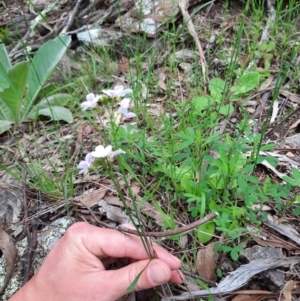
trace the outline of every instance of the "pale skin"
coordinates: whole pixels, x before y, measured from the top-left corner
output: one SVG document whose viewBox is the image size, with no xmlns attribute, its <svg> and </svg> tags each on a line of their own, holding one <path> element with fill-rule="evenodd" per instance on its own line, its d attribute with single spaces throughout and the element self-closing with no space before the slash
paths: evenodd
<svg viewBox="0 0 300 301">
<path fill-rule="evenodd" d="M 158 257 L 149 261 L 149 257 L 139 237 L 122 233 L 116 230 L 100 228 L 79 221 L 70 227 L 49 253 L 41 267 L 31 280 L 9 299 L 9 301 L 97 301 L 113 301 L 127 294 L 127 289 L 132 283 L 138 274 L 145 268 L 135 288 L 136 291 L 154 287 L 169 281 L 179 285 L 183 280 L 183 275 L 178 271 L 182 262 L 157 244 L 152 245 Z M 105 267 L 118 259 L 126 260 L 132 263 L 116 270 L 106 270 Z"/>
</svg>

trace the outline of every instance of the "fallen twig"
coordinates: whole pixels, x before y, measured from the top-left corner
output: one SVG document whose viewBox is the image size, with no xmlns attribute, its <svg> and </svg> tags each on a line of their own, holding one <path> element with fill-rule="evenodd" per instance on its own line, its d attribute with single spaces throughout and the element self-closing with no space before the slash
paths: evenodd
<svg viewBox="0 0 300 301">
<path fill-rule="evenodd" d="M 144 232 L 146 236 L 150 237 L 154 237 L 158 238 L 167 237 L 179 234 L 185 232 L 189 231 L 211 220 L 217 216 L 219 214 L 215 213 L 210 213 L 203 218 L 185 226 L 179 227 L 177 229 L 173 230 L 158 232 Z M 99 220 L 91 209 L 85 204 L 80 200 L 79 201 L 80 203 L 86 207 L 96 222 L 103 226 L 107 228 L 113 229 L 130 234 L 140 236 L 140 233 L 137 231 L 120 225 L 116 227 L 111 226 L 106 223 Z"/>
<path fill-rule="evenodd" d="M 265 136 L 269 134 L 273 131 L 279 127 L 289 118 L 295 114 L 300 111 L 300 105 L 298 108 L 289 114 L 275 126 L 267 131 L 265 134 Z"/>
<path fill-rule="evenodd" d="M 193 23 L 187 9 L 188 9 L 188 0 L 179 0 L 178 3 L 178 5 L 182 13 L 184 21 L 187 23 L 187 26 L 191 35 L 194 39 L 195 42 L 198 49 L 202 71 L 205 81 L 207 81 L 207 76 L 206 71 L 207 69 L 205 56 L 199 39 Z"/>
<path fill-rule="evenodd" d="M 195 279 L 198 279 L 209 285 L 213 287 L 217 287 L 217 283 L 211 280 L 204 278 L 199 275 L 197 275 L 188 271 L 181 269 L 181 272 L 185 275 Z"/>
<path fill-rule="evenodd" d="M 31 234 L 28 218 L 28 206 L 27 202 L 26 185 L 27 172 L 25 170 L 24 177 L 23 189 L 24 211 L 24 217 L 25 229 L 27 237 L 27 250 L 23 276 L 23 285 L 27 283 L 29 281 L 33 274 L 31 268 L 33 256 L 35 250 L 37 245 L 37 229 L 35 225 L 33 232 Z"/>
<path fill-rule="evenodd" d="M 15 54 L 19 49 L 22 46 L 26 43 L 27 39 L 33 36 L 34 34 L 34 30 L 39 23 L 44 19 L 46 14 L 55 8 L 59 0 L 55 0 L 54 2 L 50 4 L 41 12 L 38 15 L 35 19 L 30 22 L 30 25 L 25 35 L 24 36 L 10 52 L 9 55 L 9 57 L 13 57 Z"/>
<path fill-rule="evenodd" d="M 270 30 L 273 26 L 275 24 L 276 16 L 276 11 L 274 7 L 274 0 L 267 0 L 268 16 L 268 20 L 262 34 L 261 39 L 258 45 L 259 48 L 263 43 L 266 43 L 269 39 L 269 34 Z M 259 59 L 258 57 L 255 57 L 251 62 L 247 68 L 247 71 L 249 71 L 254 65 L 258 63 Z"/>
<path fill-rule="evenodd" d="M 81 3 L 83 1 L 81 0 L 77 0 L 77 1 L 74 8 L 70 14 L 69 13 L 69 18 L 66 25 L 63 29 L 61 33 L 66 33 L 70 28 L 73 24 L 78 11 Z"/>
</svg>

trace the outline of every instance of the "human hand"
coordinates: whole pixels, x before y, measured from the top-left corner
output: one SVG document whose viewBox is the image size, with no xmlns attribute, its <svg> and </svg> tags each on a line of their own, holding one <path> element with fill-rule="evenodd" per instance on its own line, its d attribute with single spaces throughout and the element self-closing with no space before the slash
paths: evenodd
<svg viewBox="0 0 300 301">
<path fill-rule="evenodd" d="M 114 301 L 127 293 L 127 289 L 137 277 L 139 273 L 143 271 L 134 290 L 147 289 L 170 281 L 177 284 L 182 283 L 182 277 L 178 271 L 181 264 L 180 260 L 173 256 L 160 246 L 153 244 L 157 257 L 149 262 L 149 258 L 141 240 L 139 237 L 122 233 L 116 230 L 100 228 L 79 221 L 70 227 L 49 253 L 41 267 L 31 280 L 14 295 L 9 301 L 62 301 L 95 301 Z M 115 262 L 118 258 L 123 259 L 129 258 L 131 263 L 117 270 L 104 270 L 108 264 Z"/>
</svg>

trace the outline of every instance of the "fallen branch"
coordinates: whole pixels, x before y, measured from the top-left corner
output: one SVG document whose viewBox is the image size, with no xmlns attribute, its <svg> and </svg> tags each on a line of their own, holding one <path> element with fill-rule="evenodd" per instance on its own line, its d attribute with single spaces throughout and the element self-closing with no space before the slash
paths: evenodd
<svg viewBox="0 0 300 301">
<path fill-rule="evenodd" d="M 33 274 L 31 267 L 32 265 L 33 255 L 36 249 L 37 245 L 37 230 L 36 223 L 34 224 L 33 231 L 31 232 L 29 223 L 28 218 L 28 206 L 27 199 L 26 186 L 27 172 L 25 172 L 24 175 L 23 191 L 24 207 L 24 216 L 25 230 L 27 237 L 27 243 L 28 245 L 26 255 L 26 259 L 24 267 L 23 280 L 23 285 L 24 285 L 29 281 Z"/>
<path fill-rule="evenodd" d="M 179 227 L 177 229 L 173 230 L 158 232 L 144 232 L 145 235 L 149 237 L 153 237 L 158 238 L 167 237 L 179 234 L 185 232 L 189 231 L 209 221 L 216 217 L 219 214 L 215 213 L 210 213 L 203 218 L 185 226 Z M 99 220 L 91 209 L 85 204 L 80 200 L 79 201 L 80 203 L 87 208 L 87 209 L 98 224 L 104 227 L 116 230 L 126 233 L 138 236 L 141 234 L 137 231 L 120 225 L 116 227 L 111 226 L 106 223 Z"/>
<path fill-rule="evenodd" d="M 191 35 L 194 39 L 195 42 L 198 49 L 202 71 L 205 81 L 207 81 L 206 75 L 207 66 L 205 56 L 199 39 L 193 23 L 187 9 L 188 9 L 188 0 L 179 0 L 178 3 L 178 5 L 182 13 L 184 21 L 186 22 L 188 28 Z"/>
<path fill-rule="evenodd" d="M 50 4 L 41 12 L 38 15 L 35 19 L 30 22 L 30 25 L 25 35 L 24 36 L 10 52 L 9 55 L 9 57 L 13 57 L 17 51 L 18 51 L 21 46 L 25 45 L 27 39 L 33 37 L 36 26 L 44 19 L 46 14 L 54 9 L 59 1 L 60 0 L 55 0 L 54 2 Z"/>
<path fill-rule="evenodd" d="M 61 33 L 65 33 L 70 29 L 74 22 L 75 18 L 76 14 L 77 15 L 80 5 L 82 1 L 83 0 L 77 0 L 77 1 L 74 8 L 72 12 L 70 13 L 69 18 L 66 25 L 63 29 Z"/>
<path fill-rule="evenodd" d="M 274 6 L 274 0 L 267 0 L 268 14 L 268 19 L 265 27 L 262 34 L 261 39 L 258 45 L 258 49 L 263 43 L 266 43 L 269 39 L 269 34 L 270 30 L 273 26 L 275 24 L 276 16 L 276 12 Z M 247 71 L 249 71 L 254 65 L 258 63 L 259 59 L 258 57 L 255 57 L 251 62 L 247 68 Z"/>
</svg>

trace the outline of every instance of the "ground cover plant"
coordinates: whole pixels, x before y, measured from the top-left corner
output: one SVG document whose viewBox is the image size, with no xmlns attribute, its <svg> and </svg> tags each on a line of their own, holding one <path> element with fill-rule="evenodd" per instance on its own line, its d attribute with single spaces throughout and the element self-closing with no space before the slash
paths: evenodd
<svg viewBox="0 0 300 301">
<path fill-rule="evenodd" d="M 144 236 L 147 231 L 168 232 L 167 239 L 155 239 L 183 260 L 185 273 L 197 279 L 187 281 L 189 296 L 203 296 L 191 293 L 191 282 L 198 284 L 198 290 L 207 289 L 212 283 L 226 280 L 227 272 L 224 261 L 230 261 L 230 268 L 242 262 L 241 254 L 255 243 L 267 247 L 286 248 L 287 257 L 299 249 L 290 235 L 287 246 L 282 240 L 287 240 L 276 233 L 276 242 L 260 242 L 258 232 L 265 229 L 271 217 L 291 224 L 295 230 L 299 230 L 295 221 L 299 215 L 299 146 L 289 145 L 285 138 L 298 132 L 299 118 L 299 71 L 298 21 L 299 5 L 297 1 L 212 1 L 186 7 L 183 0 L 173 5 L 180 7 L 183 19 L 174 13 L 165 25 L 158 22 L 153 32 L 127 27 L 119 18 L 127 14 L 118 0 L 112 6 L 119 12 L 105 22 L 109 31 L 111 22 L 119 26 L 116 32 L 108 31 L 110 36 L 119 34 L 116 39 L 101 41 L 99 31 L 97 37 L 87 30 L 84 41 L 76 30 L 80 23 L 80 13 L 72 29 L 64 27 L 60 36 L 43 44 L 35 54 L 23 53 L 24 59 L 12 63 L 9 55 L 18 37 L 6 31 L 0 49 L 0 112 L 2 128 L 1 167 L 5 173 L 25 182 L 32 202 L 38 199 L 47 207 L 47 214 L 68 215 L 95 223 L 90 211 L 101 210 L 104 220 L 111 220 L 117 224 L 123 221 L 98 203 L 102 200 L 111 206 L 109 210 L 122 210 L 133 224 L 142 228 L 140 235 Z M 284 284 L 293 278 L 286 278 L 281 287 L 266 289 L 278 297 L 283 291 L 284 300 L 291 300 L 292 287 L 283 289 Z M 191 231 L 180 231 L 181 227 L 203 218 L 211 213 L 216 213 L 209 221 L 196 227 Z M 77 38 L 66 59 L 62 57 L 74 34 Z M 183 293 L 182 288 L 172 287 L 163 298 L 170 300 L 167 295 Z M 141 1 L 135 11 L 143 20 L 145 3 Z M 218 295 L 241 288 L 227 283 L 227 290 L 214 291 Z M 27 223 L 45 214 L 33 209 Z M 35 7 L 37 13 L 48 24 L 52 24 L 41 8 Z M 201 255 L 213 258 L 205 268 L 201 265 Z M 58 44 L 50 50 L 52 57 L 41 55 L 53 43 Z M 37 60 L 47 66 L 41 78 Z M 243 288 L 253 289 L 248 277 Z M 50 78 L 51 71 L 61 59 L 58 69 Z M 32 84 L 36 86 L 34 96 L 30 93 Z M 249 292 L 248 300 L 255 297 Z M 237 293 L 235 300 L 244 295 Z M 219 261 L 214 254 L 220 255 Z"/>
</svg>

